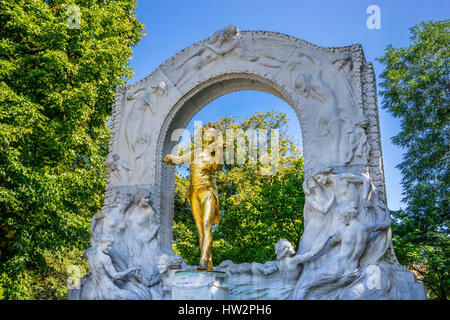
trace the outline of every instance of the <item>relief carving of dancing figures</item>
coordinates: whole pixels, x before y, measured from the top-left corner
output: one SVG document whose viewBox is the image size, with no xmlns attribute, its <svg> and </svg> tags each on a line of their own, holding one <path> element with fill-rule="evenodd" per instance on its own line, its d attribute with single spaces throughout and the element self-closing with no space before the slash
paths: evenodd
<svg viewBox="0 0 450 320">
<path fill-rule="evenodd" d="M 120 155 L 117 153 L 110 154 L 107 159 L 107 167 L 114 177 L 122 186 L 130 183 L 140 183 L 145 180 L 150 169 L 147 164 L 151 159 L 152 155 L 149 151 L 151 144 L 153 126 L 149 125 L 157 117 L 161 110 L 159 110 L 162 99 L 168 95 L 168 87 L 165 81 L 161 81 L 156 85 L 142 85 L 132 89 L 126 96 L 126 107 L 124 111 L 124 116 L 125 120 L 122 125 L 122 129 L 124 133 L 124 141 L 127 148 L 120 150 Z"/>
<path fill-rule="evenodd" d="M 269 68 L 279 68 L 288 61 L 288 56 L 281 55 L 277 50 L 262 46 L 258 46 L 247 42 L 241 35 L 238 29 L 235 25 L 231 25 L 221 30 L 217 31 L 208 39 L 187 59 L 176 66 L 178 83 L 182 83 L 188 78 L 196 72 L 220 58 L 230 55 L 237 57 L 240 61 L 256 63 Z"/>
<path fill-rule="evenodd" d="M 355 99 L 355 92 L 352 82 L 352 62 L 350 54 L 340 55 L 329 61 L 325 61 L 304 52 L 297 52 L 288 66 L 289 75 L 293 86 L 302 99 L 305 106 L 305 118 L 312 119 L 304 123 L 307 136 L 304 140 L 308 143 L 316 145 L 328 145 L 328 153 L 322 153 L 320 148 L 315 147 L 310 154 L 310 162 L 337 164 L 348 164 L 354 160 L 359 160 L 359 163 L 366 163 L 368 158 L 368 147 L 365 129 L 368 124 L 366 119 L 353 124 L 352 119 L 356 117 L 364 118 Z"/>
<path fill-rule="evenodd" d="M 157 262 L 154 257 L 159 256 L 157 240 L 157 235 L 160 227 L 159 218 L 151 206 L 150 201 L 150 195 L 143 193 L 135 196 L 133 203 L 127 212 L 127 225 L 123 235 L 128 248 L 129 258 L 135 265 L 145 265 L 149 270 L 151 265 L 153 265 L 153 269 L 156 271 Z"/>
<path fill-rule="evenodd" d="M 91 296 L 87 298 L 98 299 L 162 299 L 164 295 L 162 284 L 162 277 L 158 269 L 158 258 L 161 254 L 159 248 L 157 236 L 160 226 L 159 217 L 151 206 L 149 190 L 133 195 L 119 193 L 115 203 L 107 206 L 93 217 L 91 224 L 91 247 L 84 253 L 89 263 L 91 274 L 83 279 L 86 288 L 91 288 Z M 81 299 L 86 298 L 83 294 L 86 294 L 87 290 L 81 293 Z"/>
<path fill-rule="evenodd" d="M 340 158 L 341 148 L 341 142 L 345 120 L 342 116 L 343 107 L 339 106 L 338 99 L 334 91 L 322 78 L 322 70 L 318 69 L 310 73 L 304 73 L 300 74 L 295 78 L 294 83 L 295 87 L 301 96 L 309 101 L 310 108 L 306 109 L 310 118 L 314 120 L 309 123 L 308 131 L 311 138 L 311 142 L 320 145 L 328 145 L 330 152 L 310 155 L 315 159 L 319 159 L 327 163 L 338 162 Z M 318 153 L 319 149 L 313 151 Z"/>
<path fill-rule="evenodd" d="M 150 93 L 144 88 L 138 88 L 127 96 L 127 100 L 132 101 L 132 105 L 126 121 L 126 131 L 125 135 L 127 143 L 131 150 L 134 154 L 136 159 L 139 159 L 145 152 L 149 145 L 149 140 L 150 138 L 145 132 L 146 123 L 148 123 L 148 118 L 147 114 L 155 116 L 155 106 L 150 97 Z"/>
<path fill-rule="evenodd" d="M 251 51 L 246 42 L 241 37 L 239 31 L 236 26 L 231 25 L 221 30 L 217 31 L 186 61 L 176 67 L 180 74 L 178 81 L 178 83 L 182 82 L 185 77 L 192 72 L 196 72 L 220 57 L 222 57 L 231 52 L 236 52 L 241 59 L 251 61 L 255 61 L 259 57 L 252 55 Z"/>
<path fill-rule="evenodd" d="M 89 265 L 91 272 L 90 277 L 96 290 L 91 290 L 92 299 L 109 300 L 139 299 L 139 296 L 132 291 L 126 289 L 120 288 L 116 281 L 125 279 L 135 272 L 139 270 L 138 266 L 133 266 L 123 271 L 117 271 L 113 263 L 109 253 L 114 242 L 114 238 L 109 235 L 104 235 L 103 237 L 99 238 L 96 244 L 85 252 L 85 256 L 88 260 Z"/>
<path fill-rule="evenodd" d="M 377 263 L 384 253 L 378 254 L 378 258 L 371 261 L 362 261 L 364 255 L 376 239 L 377 233 L 385 230 L 390 227 L 390 211 L 377 199 L 373 199 L 374 187 L 369 177 L 365 173 L 339 172 L 333 167 L 317 167 L 304 184 L 306 199 L 304 214 L 307 222 L 298 253 L 301 261 L 305 264 L 303 272 L 297 283 L 293 298 L 296 299 L 317 298 L 321 297 L 327 299 L 347 296 L 353 294 L 342 289 L 367 277 L 366 267 L 371 263 Z M 315 238 L 311 236 L 321 231 L 324 236 Z M 381 245 L 385 252 L 387 248 L 385 243 Z"/>
<path fill-rule="evenodd" d="M 235 296 L 241 299 L 274 299 L 285 300 L 290 298 L 295 287 L 298 278 L 301 272 L 302 257 L 298 256 L 291 256 L 296 252 L 291 244 L 287 239 L 282 239 L 275 244 L 276 261 L 269 261 L 263 264 L 254 262 L 250 263 L 234 264 L 228 260 L 221 263 L 217 269 L 227 272 L 230 281 L 233 285 L 229 293 L 232 297 Z"/>
<path fill-rule="evenodd" d="M 146 160 L 151 141 L 150 127 L 148 125 L 156 115 L 156 109 L 154 89 L 152 90 L 144 87 L 140 87 L 130 92 L 127 96 L 127 106 L 129 106 L 124 128 L 126 145 L 129 147 L 126 153 L 125 153 L 128 157 L 132 170 L 128 170 L 128 175 L 126 180 L 122 179 L 122 184 L 133 181 L 136 183 L 144 174 L 147 169 L 145 165 Z"/>
</svg>

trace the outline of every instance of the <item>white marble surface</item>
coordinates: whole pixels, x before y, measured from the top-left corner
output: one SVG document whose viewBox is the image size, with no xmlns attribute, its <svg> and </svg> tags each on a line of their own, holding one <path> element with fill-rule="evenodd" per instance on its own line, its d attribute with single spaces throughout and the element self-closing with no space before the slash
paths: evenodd
<svg viewBox="0 0 450 320">
<path fill-rule="evenodd" d="M 177 300 L 224 300 L 228 299 L 228 290 L 226 273 L 222 272 L 208 272 L 204 271 L 200 272 L 196 271 L 177 271 L 174 276 L 173 283 L 172 299 Z"/>
</svg>

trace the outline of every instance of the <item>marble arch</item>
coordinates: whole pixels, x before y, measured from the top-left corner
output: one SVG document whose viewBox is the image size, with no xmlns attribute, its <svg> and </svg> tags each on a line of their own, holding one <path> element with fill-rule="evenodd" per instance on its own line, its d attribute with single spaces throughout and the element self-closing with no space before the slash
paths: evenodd
<svg viewBox="0 0 450 320">
<path fill-rule="evenodd" d="M 361 45 L 326 48 L 280 33 L 261 31 L 240 31 L 232 25 L 215 33 L 209 38 L 198 42 L 174 55 L 148 76 L 135 84 L 117 88 L 111 123 L 110 153 L 107 159 L 108 175 L 104 209 L 93 218 L 91 230 L 91 247 L 86 253 L 91 269 L 91 275 L 83 279 L 79 297 L 87 299 L 111 298 L 102 294 L 102 283 L 108 280 L 94 274 L 100 252 L 95 249 L 101 243 L 113 240 L 109 255 L 114 269 L 127 275 L 111 279 L 120 291 L 112 298 L 149 299 L 164 299 L 164 294 L 156 290 L 157 285 L 142 285 L 158 272 L 156 260 L 162 255 L 171 255 L 174 187 L 174 169 L 163 164 L 162 156 L 171 151 L 176 141 L 171 141 L 171 133 L 178 128 L 184 128 L 196 113 L 211 101 L 222 95 L 239 90 L 259 90 L 274 94 L 290 104 L 298 116 L 302 131 L 306 182 L 303 188 L 310 200 L 304 208 L 305 230 L 296 256 L 304 255 L 317 249 L 315 245 L 333 237 L 337 245 L 320 248 L 323 252 L 315 260 L 304 262 L 297 280 L 286 297 L 296 299 L 359 299 L 368 298 L 405 299 L 424 298 L 423 286 L 415 280 L 414 275 L 399 265 L 392 248 L 389 212 L 387 208 L 381 147 L 375 78 L 372 64 L 365 59 Z M 349 203 L 356 209 L 360 236 L 363 242 L 360 249 L 351 248 L 356 261 L 346 262 L 352 269 L 334 270 L 335 278 L 330 278 L 330 265 L 338 265 L 346 245 L 345 229 L 339 222 L 339 212 L 350 211 Z M 362 290 L 358 287 L 370 280 L 375 266 L 379 275 L 376 291 Z M 148 280 L 132 280 L 130 267 L 139 263 L 145 268 L 139 273 Z M 151 196 L 151 207 L 135 200 L 142 195 Z"/>
</svg>

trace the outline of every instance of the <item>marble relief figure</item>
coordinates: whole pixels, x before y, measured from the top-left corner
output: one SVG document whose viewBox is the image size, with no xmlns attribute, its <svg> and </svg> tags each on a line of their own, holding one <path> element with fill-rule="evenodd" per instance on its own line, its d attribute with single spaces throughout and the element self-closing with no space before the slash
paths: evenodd
<svg viewBox="0 0 450 320">
<path fill-rule="evenodd" d="M 108 254 L 114 241 L 113 239 L 105 236 L 98 240 L 98 242 L 95 247 L 88 249 L 86 256 L 89 262 L 89 266 L 91 271 L 91 276 L 97 290 L 94 294 L 95 299 L 105 300 L 112 300 L 137 299 L 140 298 L 131 291 L 120 288 L 114 281 L 126 278 L 127 277 L 134 272 L 139 270 L 137 266 L 131 267 L 123 271 L 117 271 L 112 262 L 111 258 Z"/>
<path fill-rule="evenodd" d="M 155 270 L 157 262 L 152 258 L 158 255 L 157 235 L 160 227 L 159 218 L 154 211 L 150 204 L 150 197 L 146 194 L 139 194 L 135 196 L 132 204 L 126 214 L 127 224 L 126 228 L 124 231 L 124 237 L 129 245 L 128 248 L 132 263 L 139 265 L 154 263 Z"/>
<path fill-rule="evenodd" d="M 358 158 L 363 160 L 368 158 L 370 150 L 370 148 L 365 130 L 368 125 L 368 120 L 363 120 L 356 123 L 354 127 L 349 128 L 347 131 L 347 136 L 345 156 L 345 163 L 347 164 L 351 163 L 353 159 Z"/>
</svg>

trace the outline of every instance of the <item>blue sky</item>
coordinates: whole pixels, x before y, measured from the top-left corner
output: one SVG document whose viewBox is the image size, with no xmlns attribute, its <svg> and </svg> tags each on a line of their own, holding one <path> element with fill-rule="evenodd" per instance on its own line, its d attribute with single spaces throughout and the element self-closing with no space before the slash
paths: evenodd
<svg viewBox="0 0 450 320">
<path fill-rule="evenodd" d="M 381 56 L 388 44 L 397 47 L 409 45 L 409 28 L 422 21 L 449 19 L 450 1 L 446 0 L 387 0 L 381 1 L 369 0 L 276 0 L 189 0 L 165 1 L 138 0 L 137 18 L 144 23 L 148 34 L 134 50 L 130 64 L 136 73 L 129 83 L 137 82 L 149 74 L 172 55 L 196 42 L 209 37 L 212 33 L 233 23 L 241 30 L 264 30 L 285 33 L 321 46 L 342 46 L 358 43 L 362 44 L 366 59 L 374 63 L 377 80 L 383 67 L 374 59 Z M 267 93 L 254 91 L 244 91 L 226 95 L 213 101 L 199 112 L 192 120 L 201 120 L 205 122 L 229 115 L 236 117 L 247 116 L 257 111 L 265 112 L 272 109 L 289 114 L 289 133 L 300 136 L 300 127 L 292 108 L 283 101 Z M 394 210 L 404 206 L 401 202 L 401 173 L 395 166 L 401 162 L 402 150 L 393 144 L 389 139 L 400 131 L 399 121 L 380 108 L 382 101 L 379 96 L 381 134 L 387 192 L 388 206 Z M 366 10 L 369 5 L 379 5 L 381 12 L 381 29 L 367 29 L 366 22 L 368 16 Z"/>
</svg>

